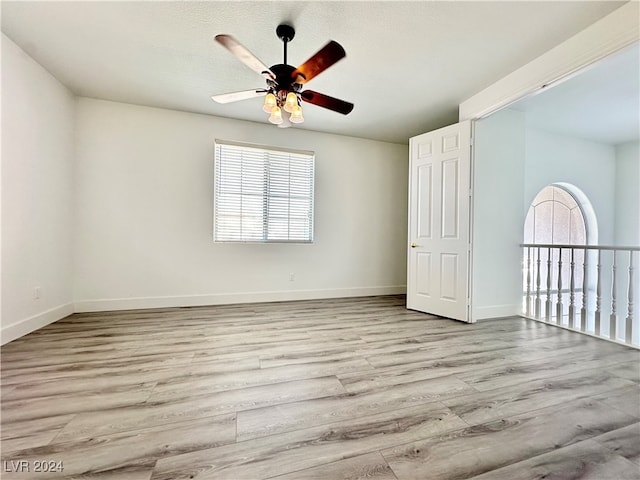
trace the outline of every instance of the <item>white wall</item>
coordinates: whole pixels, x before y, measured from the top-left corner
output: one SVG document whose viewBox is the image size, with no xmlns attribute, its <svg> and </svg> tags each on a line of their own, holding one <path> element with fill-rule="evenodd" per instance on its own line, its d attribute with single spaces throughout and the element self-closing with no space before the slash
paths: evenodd
<svg viewBox="0 0 640 480">
<path fill-rule="evenodd" d="M 2 35 L 2 256 L 1 264 L 2 288 L 2 344 L 26 333 L 72 313 L 72 257 L 74 122 L 75 101 L 73 95 L 52 76 L 28 56 L 7 37 Z M 34 287 L 40 287 L 41 297 L 34 300 Z"/>
<path fill-rule="evenodd" d="M 616 208 L 615 239 L 616 245 L 625 246 L 640 246 L 640 142 L 632 142 L 616 146 L 616 178 L 615 201 Z M 618 332 L 624 332 L 624 324 L 622 320 L 628 313 L 629 276 L 628 263 L 628 254 L 619 254 L 619 260 L 621 267 L 618 268 L 616 277 L 618 290 L 617 294 L 619 313 L 619 319 Z M 637 320 L 638 302 L 640 295 L 640 252 L 634 252 L 634 273 L 633 282 L 634 288 L 632 294 L 635 300 L 635 315 Z M 640 323 L 636 321 L 632 333 L 632 337 L 634 345 L 640 345 Z"/>
<path fill-rule="evenodd" d="M 615 210 L 616 164 L 615 147 L 604 144 L 548 132 L 533 128 L 527 128 L 526 139 L 526 157 L 524 198 L 526 210 L 535 196 L 543 187 L 552 183 L 563 182 L 575 185 L 586 195 L 594 208 L 598 224 L 598 243 L 602 245 L 612 245 L 615 241 Z"/>
<path fill-rule="evenodd" d="M 638 182 L 628 180 L 638 169 L 637 144 L 634 158 L 633 146 L 624 151 L 623 160 L 618 162 L 627 169 L 616 168 L 616 147 L 565 136 L 527 127 L 525 113 L 506 109 L 476 123 L 475 144 L 474 216 L 473 291 L 472 315 L 474 320 L 496 316 L 518 314 L 521 310 L 521 252 L 518 246 L 523 240 L 523 224 L 529 205 L 535 196 L 543 187 L 552 183 L 565 182 L 577 186 L 589 199 L 595 211 L 598 223 L 598 244 L 615 244 L 616 237 L 616 194 L 620 202 L 628 200 L 629 196 L 638 195 Z M 625 182 L 626 187 L 617 191 L 616 177 L 619 183 Z M 628 204 L 623 209 L 625 217 L 631 215 Z M 609 293 L 603 291 L 603 302 L 609 301 Z"/>
<path fill-rule="evenodd" d="M 283 130 L 267 125 L 87 99 L 78 99 L 4 35 L 2 41 L 2 154 L 1 341 L 7 342 L 76 311 L 383 294 L 405 292 L 405 279 L 408 146 L 293 129 Z M 212 239 L 212 203 L 213 145 L 216 138 L 316 151 L 315 243 L 311 245 L 288 245 L 213 244 Z M 33 298 L 37 286 L 41 297 Z"/>
<path fill-rule="evenodd" d="M 640 246 L 640 142 L 632 142 L 616 146 L 615 151 L 616 160 L 615 195 L 615 206 L 616 210 L 615 225 L 615 241 L 616 245 L 635 246 Z"/>
<path fill-rule="evenodd" d="M 521 311 L 521 244 L 523 235 L 524 210 L 522 200 L 524 184 L 525 162 L 525 119 L 522 113 L 506 109 L 478 122 L 475 128 L 473 235 L 473 248 L 472 271 L 473 280 L 472 307 L 472 320 L 487 318 L 514 315 Z"/>
<path fill-rule="evenodd" d="M 78 311 L 125 308 L 222 303 L 243 301 L 312 298 L 405 292 L 408 147 L 404 146 L 295 129 L 279 129 L 270 125 L 80 98 L 77 110 L 77 160 L 75 204 L 77 208 L 74 294 Z M 311 245 L 271 244 L 216 244 L 212 242 L 213 153 L 215 138 L 316 151 L 315 242 Z M 295 282 L 289 280 L 289 273 L 295 273 Z"/>
<path fill-rule="evenodd" d="M 597 245 L 611 245 L 615 244 L 616 190 L 616 158 L 614 146 L 545 131 L 529 127 L 526 136 L 525 196 L 525 214 L 534 197 L 543 187 L 552 183 L 565 182 L 574 185 L 584 193 L 592 206 L 597 220 Z M 608 309 L 611 304 L 611 280 L 609 274 L 610 264 L 609 251 L 602 254 L 603 273 L 601 280 L 601 303 L 604 311 L 608 313 Z M 590 260 L 591 266 L 589 288 L 595 289 L 595 256 Z M 590 308 L 595 310 L 595 297 L 592 297 Z M 608 325 L 604 324 L 602 328 L 608 335 Z M 592 318 L 588 323 L 588 328 L 592 328 Z M 594 238 L 588 233 L 591 242 Z"/>
</svg>

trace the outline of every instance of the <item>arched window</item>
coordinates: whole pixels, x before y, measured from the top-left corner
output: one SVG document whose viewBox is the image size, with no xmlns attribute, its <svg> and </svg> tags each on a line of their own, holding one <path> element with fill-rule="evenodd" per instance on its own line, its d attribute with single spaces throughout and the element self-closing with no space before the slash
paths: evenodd
<svg viewBox="0 0 640 480">
<path fill-rule="evenodd" d="M 524 242 L 529 244 L 580 245 L 597 244 L 597 223 L 594 210 L 585 194 L 573 185 L 565 183 L 556 183 L 546 186 L 537 194 L 531 203 L 526 216 L 524 228 Z M 543 287 L 547 285 L 547 271 L 545 267 L 551 251 L 552 279 L 550 291 L 552 302 L 556 302 L 558 293 L 556 280 L 558 260 L 558 249 L 537 248 L 527 254 L 533 255 L 534 261 L 540 263 L 540 282 Z M 578 266 L 584 265 L 584 250 L 575 250 L 573 259 L 567 258 L 571 250 L 565 248 L 562 266 L 562 294 L 568 293 L 571 260 Z M 590 290 L 595 289 L 595 262 L 590 251 L 587 261 L 589 266 L 585 285 Z M 575 285 L 583 285 L 583 268 L 575 268 Z M 582 301 L 582 290 L 576 293 L 575 301 L 579 306 Z M 526 253 L 522 263 L 526 265 L 530 260 Z M 566 324 L 567 317 L 561 321 Z M 589 310 L 593 305 L 588 305 Z"/>
<path fill-rule="evenodd" d="M 524 242 L 529 243 L 587 245 L 587 232 L 584 214 L 580 205 L 571 193 L 565 188 L 556 184 L 544 187 L 536 196 L 531 204 L 525 221 Z"/>
</svg>

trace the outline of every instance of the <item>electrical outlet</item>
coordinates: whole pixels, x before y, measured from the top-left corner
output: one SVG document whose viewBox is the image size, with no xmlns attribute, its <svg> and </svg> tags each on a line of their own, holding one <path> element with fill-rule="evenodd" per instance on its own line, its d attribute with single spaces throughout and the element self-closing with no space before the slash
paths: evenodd
<svg viewBox="0 0 640 480">
<path fill-rule="evenodd" d="M 41 288 L 42 287 L 37 286 L 35 288 L 34 286 L 33 297 L 36 300 L 41 298 L 41 293 L 42 295 Z"/>
<path fill-rule="evenodd" d="M 289 281 L 291 282 L 295 281 L 295 273 L 290 273 L 289 276 Z"/>
</svg>

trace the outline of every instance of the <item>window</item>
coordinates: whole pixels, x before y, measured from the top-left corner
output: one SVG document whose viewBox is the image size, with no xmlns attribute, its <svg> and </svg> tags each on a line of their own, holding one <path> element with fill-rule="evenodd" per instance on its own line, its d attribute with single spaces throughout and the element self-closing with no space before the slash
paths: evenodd
<svg viewBox="0 0 640 480">
<path fill-rule="evenodd" d="M 526 218 L 524 239 L 526 243 L 559 244 L 568 244 L 583 245 L 587 243 L 587 235 L 584 215 L 580 206 L 572 194 L 565 188 L 555 185 L 550 185 L 543 188 L 536 196 L 531 204 Z"/>
<path fill-rule="evenodd" d="M 597 243 L 597 223 L 593 207 L 584 193 L 575 186 L 567 183 L 553 183 L 540 190 L 530 205 L 525 221 L 524 230 L 524 243 L 566 245 L 581 245 Z M 549 288 L 551 303 L 555 305 L 558 297 L 557 276 L 559 253 L 557 249 L 552 250 L 549 260 L 549 248 L 535 248 L 531 250 L 523 249 L 523 264 L 526 268 L 529 262 L 537 276 L 531 279 L 535 288 L 539 283 L 544 291 Z M 578 286 L 586 285 L 587 290 L 595 290 L 596 262 L 592 252 L 588 252 L 586 260 L 588 264 L 586 280 L 583 284 L 585 251 L 577 249 L 571 259 L 568 251 L 564 250 L 561 275 L 563 288 L 561 293 L 565 295 L 569 293 L 571 271 L 570 266 L 572 260 L 576 267 L 574 271 L 574 284 Z M 523 311 L 526 311 L 527 278 L 523 274 Z M 583 292 L 580 288 L 575 291 L 575 305 L 582 305 Z M 547 288 L 547 261 L 551 260 L 551 285 Z M 561 323 L 566 325 L 568 321 L 568 310 Z M 593 317 L 589 317 L 588 328 L 592 327 Z M 593 311 L 593 305 L 587 305 L 588 310 Z"/>
<path fill-rule="evenodd" d="M 279 150 L 273 148 L 216 141 L 215 150 L 214 211 L 214 242 L 286 242 L 309 243 L 313 240 L 314 153 L 305 151 Z"/>
</svg>

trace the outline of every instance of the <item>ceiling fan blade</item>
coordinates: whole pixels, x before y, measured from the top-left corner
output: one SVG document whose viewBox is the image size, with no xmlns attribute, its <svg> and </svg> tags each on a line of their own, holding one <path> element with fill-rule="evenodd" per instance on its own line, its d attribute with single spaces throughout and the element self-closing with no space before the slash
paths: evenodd
<svg viewBox="0 0 640 480">
<path fill-rule="evenodd" d="M 297 68 L 292 74 L 293 80 L 298 83 L 303 83 L 307 82 L 346 56 L 344 48 L 338 43 L 334 41 L 331 41 L 321 49 L 304 63 Z"/>
<path fill-rule="evenodd" d="M 252 90 L 234 92 L 223 94 L 215 95 L 211 97 L 214 101 L 224 104 L 257 97 L 264 96 L 268 91 L 264 89 L 256 89 Z"/>
<path fill-rule="evenodd" d="M 312 104 L 338 112 L 345 115 L 349 114 L 354 109 L 354 104 L 310 90 L 305 90 L 301 92 L 301 98 L 305 101 Z"/>
<path fill-rule="evenodd" d="M 275 79 L 275 75 L 270 70 L 267 66 L 234 38 L 230 35 L 220 34 L 215 36 L 215 40 L 228 50 L 242 62 L 256 72 L 262 75 L 266 78 Z"/>
</svg>

